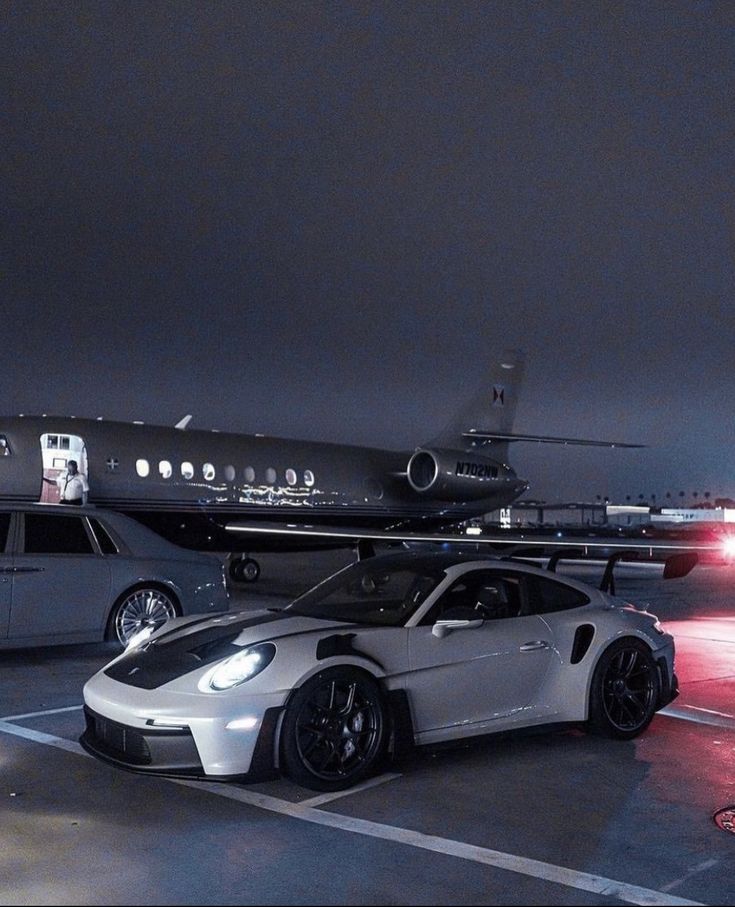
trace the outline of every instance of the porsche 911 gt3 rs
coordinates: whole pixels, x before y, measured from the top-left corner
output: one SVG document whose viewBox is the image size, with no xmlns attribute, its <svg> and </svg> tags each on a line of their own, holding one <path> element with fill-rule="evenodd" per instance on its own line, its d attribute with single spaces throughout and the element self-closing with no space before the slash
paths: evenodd
<svg viewBox="0 0 735 907">
<path fill-rule="evenodd" d="M 357 562 L 319 584 L 283 610 L 232 613 L 204 618 L 178 618 L 133 640 L 128 650 L 88 681 L 84 691 L 87 728 L 81 740 L 87 750 L 107 762 L 137 771 L 218 779 L 258 780 L 281 773 L 315 790 L 341 790 L 367 778 L 386 755 L 401 753 L 406 747 L 548 723 L 585 722 L 591 731 L 628 740 L 645 730 L 656 711 L 677 695 L 673 640 L 654 616 L 588 585 L 520 561 L 443 553 L 386 555 Z"/>
</svg>

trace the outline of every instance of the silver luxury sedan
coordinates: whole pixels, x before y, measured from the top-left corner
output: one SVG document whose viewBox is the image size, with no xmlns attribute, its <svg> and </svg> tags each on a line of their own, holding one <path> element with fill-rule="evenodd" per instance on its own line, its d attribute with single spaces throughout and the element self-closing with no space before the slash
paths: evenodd
<svg viewBox="0 0 735 907">
<path fill-rule="evenodd" d="M 40 645 L 80 643 L 110 639 L 124 646 L 141 630 L 160 627 L 168 618 L 197 614 L 211 614 L 228 610 L 229 605 L 222 564 L 215 557 L 179 548 L 130 518 L 93 507 L 64 507 L 57 505 L 30 504 L 0 506 L 0 649 Z"/>
</svg>

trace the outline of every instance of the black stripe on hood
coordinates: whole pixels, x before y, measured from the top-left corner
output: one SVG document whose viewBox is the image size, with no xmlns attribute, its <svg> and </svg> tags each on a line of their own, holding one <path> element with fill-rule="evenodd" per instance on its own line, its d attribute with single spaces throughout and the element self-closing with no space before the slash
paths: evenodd
<svg viewBox="0 0 735 907">
<path fill-rule="evenodd" d="M 202 628 L 199 621 L 163 634 L 148 644 L 131 652 L 105 670 L 105 675 L 121 683 L 145 690 L 156 689 L 180 677 L 241 651 L 244 647 L 233 644 L 243 630 L 288 618 L 288 614 L 278 612 L 257 618 L 253 617 Z"/>
</svg>

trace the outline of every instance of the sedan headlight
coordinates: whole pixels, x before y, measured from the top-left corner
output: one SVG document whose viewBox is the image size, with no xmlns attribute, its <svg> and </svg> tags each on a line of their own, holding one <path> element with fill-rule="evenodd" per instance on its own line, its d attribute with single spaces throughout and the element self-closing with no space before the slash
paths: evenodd
<svg viewBox="0 0 735 907">
<path fill-rule="evenodd" d="M 270 664 L 276 653 L 276 647 L 271 643 L 265 643 L 260 645 L 249 647 L 223 661 L 210 673 L 204 679 L 209 689 L 216 691 L 228 690 L 253 678 Z"/>
</svg>

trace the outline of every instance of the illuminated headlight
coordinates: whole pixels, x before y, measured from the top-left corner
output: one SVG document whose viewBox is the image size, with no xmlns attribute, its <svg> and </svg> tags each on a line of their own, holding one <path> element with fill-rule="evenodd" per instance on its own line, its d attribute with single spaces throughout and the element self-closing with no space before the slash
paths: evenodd
<svg viewBox="0 0 735 907">
<path fill-rule="evenodd" d="M 271 642 L 244 649 L 216 666 L 214 670 L 203 678 L 206 687 L 215 691 L 222 691 L 230 689 L 253 678 L 268 666 L 275 656 L 276 648 Z"/>
<path fill-rule="evenodd" d="M 126 649 L 130 649 L 135 648 L 143 644 L 153 633 L 155 628 L 152 626 L 146 626 L 133 635 L 129 640 L 126 646 Z"/>
<path fill-rule="evenodd" d="M 731 536 L 726 539 L 723 544 L 723 551 L 725 556 L 729 558 L 735 558 L 735 536 Z"/>
</svg>

